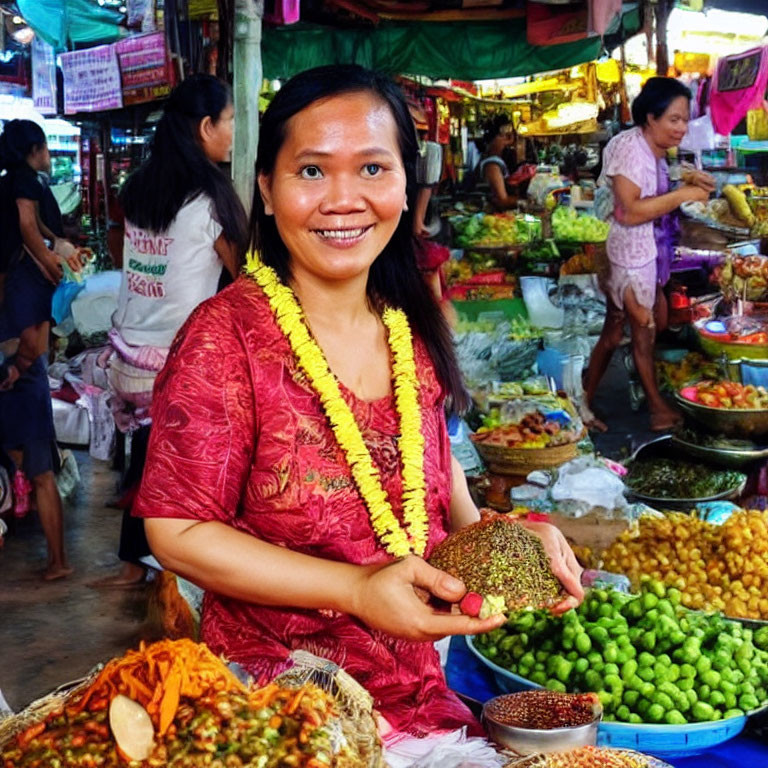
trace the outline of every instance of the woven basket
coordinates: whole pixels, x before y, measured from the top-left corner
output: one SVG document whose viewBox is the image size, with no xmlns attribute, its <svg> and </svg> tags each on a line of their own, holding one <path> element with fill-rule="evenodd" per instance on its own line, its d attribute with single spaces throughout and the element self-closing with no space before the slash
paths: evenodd
<svg viewBox="0 0 768 768">
<path fill-rule="evenodd" d="M 45 720 L 50 714 L 63 707 L 66 701 L 79 690 L 88 687 L 101 670 L 102 665 L 98 665 L 87 677 L 68 683 L 64 684 L 45 696 L 31 703 L 21 712 L 4 717 L 0 716 L 0 749 L 4 748 L 14 737 L 29 727 Z"/>
<path fill-rule="evenodd" d="M 484 444 L 473 440 L 474 445 L 482 459 L 489 465 L 489 469 L 496 474 L 517 475 L 526 475 L 533 471 L 558 466 L 575 458 L 578 454 L 578 441 L 556 446 L 541 448 L 517 448 Z"/>
</svg>

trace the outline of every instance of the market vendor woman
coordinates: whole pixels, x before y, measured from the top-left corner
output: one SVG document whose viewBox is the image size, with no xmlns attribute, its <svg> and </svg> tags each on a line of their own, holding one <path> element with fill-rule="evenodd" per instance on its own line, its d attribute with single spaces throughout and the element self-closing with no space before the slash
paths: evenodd
<svg viewBox="0 0 768 768">
<path fill-rule="evenodd" d="M 252 254 L 245 276 L 197 309 L 178 336 L 157 384 L 148 457 L 136 512 L 145 518 L 150 545 L 161 563 L 206 588 L 201 637 L 213 648 L 265 680 L 283 668 L 291 650 L 301 648 L 339 663 L 373 694 L 377 708 L 395 729 L 417 733 L 472 723 L 471 715 L 448 690 L 432 641 L 446 635 L 485 632 L 504 623 L 499 615 L 483 620 L 437 612 L 419 598 L 417 588 L 454 603 L 464 595 L 464 585 L 422 560 L 449 532 L 479 518 L 458 464 L 451 459 L 443 406 L 447 397 L 455 409 L 464 406 L 466 397 L 455 363 L 448 328 L 416 266 L 412 248 L 410 211 L 414 188 L 415 134 L 403 96 L 388 79 L 357 66 L 320 67 L 297 76 L 282 87 L 262 119 L 253 212 L 253 243 L 260 258 Z M 582 597 L 579 569 L 563 537 L 551 525 L 533 524 L 574 604 Z"/>
<path fill-rule="evenodd" d="M 660 394 L 655 378 L 653 353 L 656 333 L 667 326 L 667 306 L 663 288 L 669 278 L 671 246 L 668 215 L 686 201 L 706 201 L 714 188 L 714 180 L 706 173 L 693 173 L 687 182 L 670 192 L 665 156 L 668 150 L 679 145 L 687 132 L 690 95 L 688 88 L 674 78 L 656 77 L 648 80 L 631 107 L 635 127 L 616 136 L 605 146 L 600 184 L 609 188 L 612 193 L 613 210 L 607 245 L 609 273 L 603 287 L 607 295 L 607 312 L 600 338 L 591 356 L 586 383 L 586 401 L 590 406 L 613 353 L 622 341 L 625 321 L 629 321 L 634 362 L 649 405 L 652 430 L 663 431 L 674 427 L 681 419 L 680 414 L 668 405 Z M 604 429 L 604 425 L 595 418 L 592 425 Z"/>
</svg>

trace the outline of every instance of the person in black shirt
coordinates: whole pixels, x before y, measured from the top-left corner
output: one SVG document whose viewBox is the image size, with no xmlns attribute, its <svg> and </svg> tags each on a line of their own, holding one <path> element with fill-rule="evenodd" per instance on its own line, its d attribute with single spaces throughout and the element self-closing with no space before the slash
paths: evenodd
<svg viewBox="0 0 768 768">
<path fill-rule="evenodd" d="M 55 435 L 47 376 L 47 353 L 53 291 L 62 277 L 64 261 L 74 270 L 79 270 L 82 264 L 78 251 L 63 238 L 61 215 L 52 191 L 38 178 L 38 172 L 50 172 L 50 157 L 44 132 L 36 123 L 26 120 L 14 120 L 7 123 L 0 137 L 0 170 L 7 171 L 0 179 L 0 300 L 0 342 L 17 338 L 19 343 L 0 388 L 0 445 L 31 482 L 48 548 L 48 564 L 44 574 L 45 579 L 61 578 L 71 573 L 64 551 L 62 506 L 54 475 L 56 456 Z"/>
</svg>

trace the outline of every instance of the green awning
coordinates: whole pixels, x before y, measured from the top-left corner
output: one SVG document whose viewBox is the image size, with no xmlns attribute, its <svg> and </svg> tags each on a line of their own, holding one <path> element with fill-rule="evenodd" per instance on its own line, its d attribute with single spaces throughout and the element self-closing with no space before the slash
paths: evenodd
<svg viewBox="0 0 768 768">
<path fill-rule="evenodd" d="M 530 75 L 539 72 L 562 69 L 598 58 L 604 48 L 601 38 L 593 37 L 577 42 L 548 46 L 534 46 L 527 43 L 525 18 L 496 22 L 453 22 L 449 23 L 383 22 L 374 27 L 345 29 L 307 24 L 264 28 L 262 48 L 263 71 L 268 79 L 285 79 L 308 68 L 335 63 L 354 63 L 392 73 L 471 80 Z M 640 12 L 635 8 L 624 14 L 616 29 L 608 30 L 612 40 L 626 39 L 640 28 Z"/>
<path fill-rule="evenodd" d="M 118 25 L 125 15 L 101 6 L 94 0 L 16 0 L 19 11 L 31 28 L 57 51 L 65 51 L 75 44 L 93 44 L 113 42 L 126 34 L 126 30 Z"/>
</svg>

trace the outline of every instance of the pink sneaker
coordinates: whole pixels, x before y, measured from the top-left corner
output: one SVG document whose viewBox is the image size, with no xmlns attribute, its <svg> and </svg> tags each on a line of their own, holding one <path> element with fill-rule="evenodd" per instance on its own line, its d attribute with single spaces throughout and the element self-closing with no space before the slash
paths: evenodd
<svg viewBox="0 0 768 768">
<path fill-rule="evenodd" d="M 32 485 L 22 470 L 17 470 L 14 476 L 13 482 L 14 506 L 14 515 L 18 518 L 23 518 L 30 510 L 30 495 L 33 489 Z"/>
</svg>

